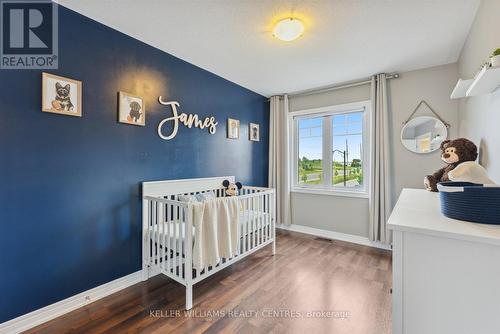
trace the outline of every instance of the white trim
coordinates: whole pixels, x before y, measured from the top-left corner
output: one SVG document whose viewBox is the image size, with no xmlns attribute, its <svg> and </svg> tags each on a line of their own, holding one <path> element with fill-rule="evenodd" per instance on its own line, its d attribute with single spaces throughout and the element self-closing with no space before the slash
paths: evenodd
<svg viewBox="0 0 500 334">
<path fill-rule="evenodd" d="M 0 324 L 0 333 L 8 333 L 10 334 L 22 332 L 39 325 L 91 303 L 142 281 L 142 270 L 141 270 L 96 287 L 55 303 L 10 320 Z"/>
<path fill-rule="evenodd" d="M 372 100 L 367 100 L 363 101 L 336 105 L 327 106 L 323 107 L 315 108 L 300 110 L 289 112 L 289 114 L 292 118 L 297 116 L 308 115 L 320 116 L 321 114 L 340 113 L 350 110 L 354 111 L 359 108 L 360 112 L 363 108 L 363 107 L 370 106 Z"/>
<path fill-rule="evenodd" d="M 391 246 L 378 242 L 374 242 L 365 237 L 338 232 L 320 229 L 315 228 L 307 226 L 293 224 L 291 225 L 285 225 L 281 224 L 276 226 L 276 228 L 301 233 L 312 235 L 319 237 L 330 239 L 343 241 L 357 244 L 387 250 L 391 250 Z"/>
<path fill-rule="evenodd" d="M 294 193 L 301 193 L 317 195 L 339 196 L 344 197 L 365 198 L 369 198 L 369 194 L 365 191 L 343 190 L 338 190 L 330 188 L 325 188 L 302 186 L 292 187 L 291 192 Z"/>
</svg>

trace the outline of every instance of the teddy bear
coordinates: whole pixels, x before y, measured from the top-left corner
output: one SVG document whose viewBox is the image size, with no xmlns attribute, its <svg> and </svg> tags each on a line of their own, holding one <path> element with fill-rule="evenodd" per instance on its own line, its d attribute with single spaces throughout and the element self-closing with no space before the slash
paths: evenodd
<svg viewBox="0 0 500 334">
<path fill-rule="evenodd" d="M 223 185 L 226 189 L 225 190 L 225 194 L 228 196 L 237 196 L 240 189 L 242 189 L 242 184 L 239 182 L 234 183 L 229 181 L 230 180 L 225 180 L 223 181 Z"/>
<path fill-rule="evenodd" d="M 462 163 L 468 161 L 475 161 L 478 155 L 477 146 L 470 140 L 463 138 L 459 138 L 454 140 L 446 140 L 441 143 L 441 158 L 447 165 L 434 173 L 434 174 L 426 176 L 424 182 L 425 188 L 430 191 L 437 192 L 437 184 L 440 182 L 445 182 L 450 180 L 448 174 L 449 172 L 453 170 Z"/>
</svg>

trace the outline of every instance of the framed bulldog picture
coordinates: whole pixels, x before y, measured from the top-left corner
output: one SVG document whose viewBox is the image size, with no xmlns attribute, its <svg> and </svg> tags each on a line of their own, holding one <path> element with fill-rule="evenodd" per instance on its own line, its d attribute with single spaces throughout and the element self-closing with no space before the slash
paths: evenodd
<svg viewBox="0 0 500 334">
<path fill-rule="evenodd" d="M 249 139 L 252 141 L 260 142 L 260 128 L 259 124 L 253 123 L 249 123 Z"/>
<path fill-rule="evenodd" d="M 140 126 L 145 126 L 145 106 L 144 102 L 142 98 L 122 91 L 118 92 L 118 121 L 121 123 Z"/>
<path fill-rule="evenodd" d="M 42 111 L 45 112 L 80 117 L 82 116 L 82 85 L 81 81 L 76 80 L 63 77 L 43 72 L 42 75 Z"/>
</svg>

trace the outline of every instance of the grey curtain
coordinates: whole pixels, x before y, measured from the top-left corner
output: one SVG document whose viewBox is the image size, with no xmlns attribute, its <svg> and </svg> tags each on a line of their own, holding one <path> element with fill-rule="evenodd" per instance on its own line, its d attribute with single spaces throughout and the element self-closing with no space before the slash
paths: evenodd
<svg viewBox="0 0 500 334">
<path fill-rule="evenodd" d="M 370 240 L 390 244 L 392 237 L 386 226 L 391 210 L 390 158 L 389 143 L 389 121 L 387 91 L 387 81 L 385 73 L 372 76 L 372 115 L 373 119 L 372 138 L 372 155 L 370 191 L 370 217 L 369 236 Z"/>
<path fill-rule="evenodd" d="M 291 225 L 290 196 L 290 178 L 289 157 L 288 114 L 288 95 L 282 96 L 271 96 L 270 101 L 269 160 L 269 173 L 268 177 L 269 183 L 269 187 L 276 188 L 276 219 L 278 224 Z"/>
</svg>

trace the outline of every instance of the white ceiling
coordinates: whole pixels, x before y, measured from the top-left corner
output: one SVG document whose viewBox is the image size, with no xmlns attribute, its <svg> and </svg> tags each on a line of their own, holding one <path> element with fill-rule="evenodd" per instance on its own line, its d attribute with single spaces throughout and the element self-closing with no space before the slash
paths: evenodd
<svg viewBox="0 0 500 334">
<path fill-rule="evenodd" d="M 261 94 L 268 96 L 281 93 L 289 93 L 366 77 L 379 72 L 407 71 L 456 62 L 474 18 L 480 0 L 312 0 L 308 1 L 258 0 L 58 0 L 59 3 L 93 19 Z M 305 21 L 307 27 L 303 37 L 293 42 L 282 42 L 271 36 L 272 26 L 277 19 L 287 17 L 292 13 Z"/>
</svg>

